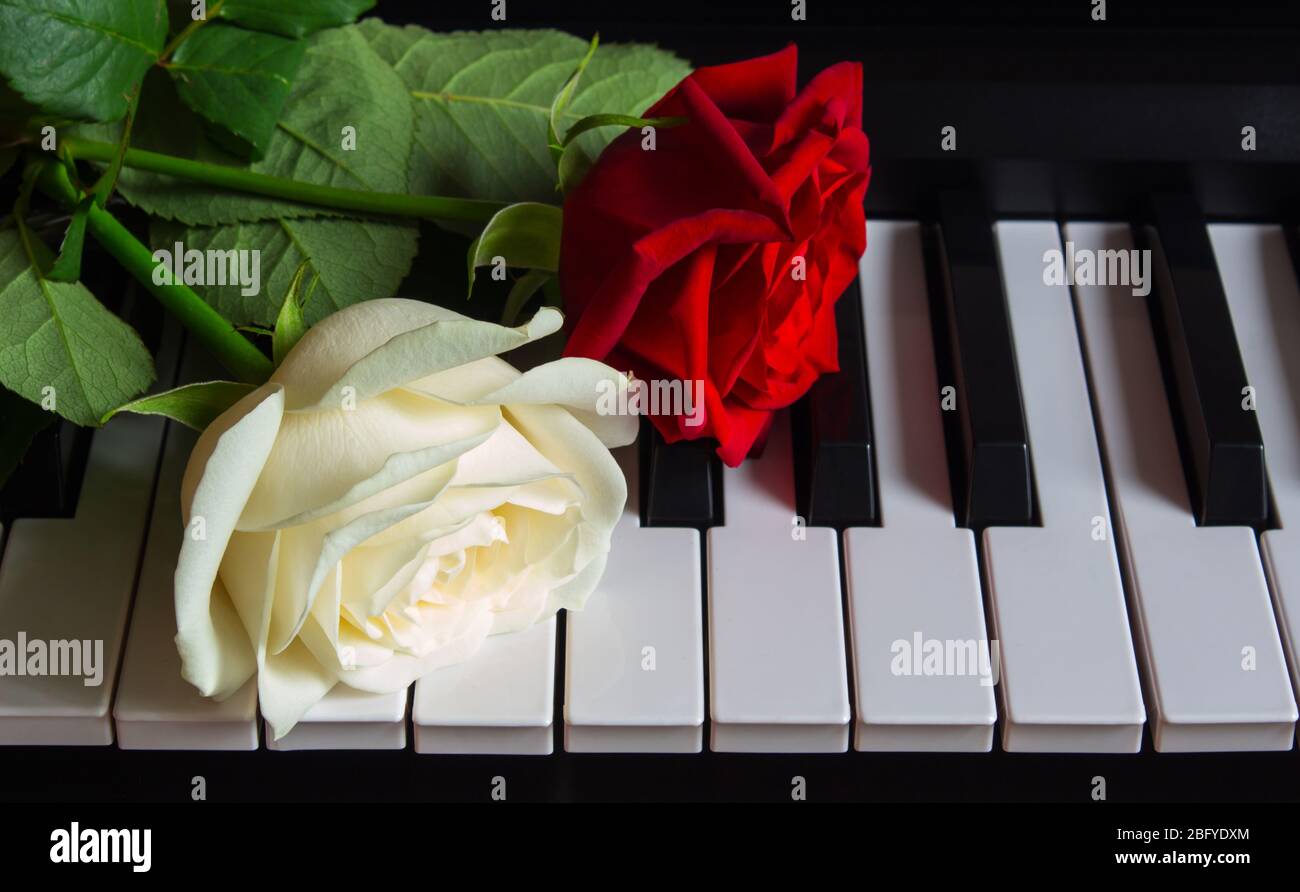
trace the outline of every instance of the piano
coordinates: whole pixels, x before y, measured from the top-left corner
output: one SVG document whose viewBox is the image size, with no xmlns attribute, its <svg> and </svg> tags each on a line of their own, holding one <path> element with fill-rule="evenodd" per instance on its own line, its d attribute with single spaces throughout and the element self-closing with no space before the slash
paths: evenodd
<svg viewBox="0 0 1300 892">
<path fill-rule="evenodd" d="M 204 700 L 180 678 L 170 597 L 180 534 L 178 487 L 194 434 L 156 418 L 122 416 L 94 433 L 51 427 L 0 497 L 0 638 L 103 640 L 102 684 L 75 677 L 0 678 L 0 797 L 54 800 L 188 800 L 195 775 L 217 800 L 484 799 L 508 785 L 510 800 L 788 800 L 799 790 L 815 800 L 1090 800 L 1101 776 L 1111 800 L 1279 801 L 1300 799 L 1296 730 L 1300 667 L 1300 93 L 1294 72 L 1297 14 L 1245 3 L 1217 11 L 1112 3 L 1108 22 L 1092 21 L 1086 3 L 1067 10 L 1012 3 L 965 12 L 922 2 L 887 12 L 852 3 L 812 2 L 798 23 L 783 4 L 655 2 L 653 9 L 590 3 L 510 4 L 508 24 L 660 43 L 703 65 L 800 45 L 802 77 L 838 59 L 863 60 L 873 171 L 861 274 L 837 304 L 841 368 L 778 418 L 761 456 L 725 469 L 702 443 L 667 445 L 651 430 L 618 454 L 630 487 L 603 584 L 586 609 L 490 642 L 472 662 L 435 672 L 394 696 L 336 689 L 280 742 L 262 727 L 253 683 L 222 703 Z M 154 339 L 161 384 L 211 376 L 210 360 L 160 318 Z M 378 14 L 439 29 L 492 27 L 483 10 L 383 1 Z M 138 295 L 122 311 L 156 316 Z M 59 468 L 54 492 L 32 487 Z"/>
</svg>

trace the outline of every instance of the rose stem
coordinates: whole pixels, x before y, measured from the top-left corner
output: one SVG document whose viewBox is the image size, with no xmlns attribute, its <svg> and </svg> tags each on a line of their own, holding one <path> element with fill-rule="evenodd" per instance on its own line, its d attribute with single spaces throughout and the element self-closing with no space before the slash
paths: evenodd
<svg viewBox="0 0 1300 892">
<path fill-rule="evenodd" d="M 153 274 L 157 265 L 150 250 L 136 239 L 113 215 L 92 202 L 87 219 L 87 227 L 92 236 L 147 289 L 232 373 L 242 381 L 259 384 L 265 382 L 273 372 L 273 364 L 258 348 L 244 337 L 193 290 L 180 283 L 155 284 Z M 38 184 L 48 195 L 70 207 L 76 206 L 80 198 L 61 164 L 50 163 L 45 165 Z"/>
<path fill-rule="evenodd" d="M 507 204 L 491 201 L 364 191 L 313 184 L 251 172 L 243 169 L 194 161 L 137 149 L 128 149 L 123 163 L 126 167 L 148 171 L 203 184 L 336 209 L 392 216 L 439 220 L 486 223 Z M 120 148 L 113 144 L 69 137 L 64 139 L 64 145 L 75 159 L 104 162 L 111 162 Z"/>
</svg>

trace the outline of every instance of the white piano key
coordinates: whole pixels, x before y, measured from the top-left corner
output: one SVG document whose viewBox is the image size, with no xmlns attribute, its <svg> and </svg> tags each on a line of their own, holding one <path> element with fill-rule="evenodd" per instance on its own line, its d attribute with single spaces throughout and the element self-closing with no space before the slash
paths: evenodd
<svg viewBox="0 0 1300 892">
<path fill-rule="evenodd" d="M 1258 419 L 1263 434 L 1275 519 L 1280 528 L 1264 531 L 1260 540 L 1282 638 L 1289 655 L 1295 693 L 1300 691 L 1300 353 L 1300 291 L 1283 232 L 1279 226 L 1215 224 L 1209 227 L 1210 238 L 1232 315 L 1250 386 L 1255 389 Z"/>
<path fill-rule="evenodd" d="M 1282 643 L 1287 654 L 1292 675 L 1292 696 L 1300 699 L 1300 529 L 1294 527 L 1265 531 L 1260 537 L 1260 551 L 1267 577 L 1269 581 Z"/>
<path fill-rule="evenodd" d="M 413 714 L 416 753 L 460 754 L 547 755 L 553 751 L 554 676 L 556 651 L 556 619 L 552 618 L 521 631 L 489 637 L 472 660 L 434 671 L 416 681 Z"/>
<path fill-rule="evenodd" d="M 694 529 L 644 528 L 640 525 L 638 489 L 638 446 L 634 444 L 615 451 L 627 478 L 629 495 L 624 514 L 613 533 L 608 563 L 599 587 L 583 610 L 566 614 L 565 749 L 570 752 L 696 753 L 702 750 L 704 713 L 702 591 L 699 533 Z"/>
<path fill-rule="evenodd" d="M 98 685 L 83 675 L 0 676 L 0 745 L 108 745 L 114 741 L 110 710 L 162 446 L 165 420 L 154 417 L 120 415 L 94 434 L 74 519 L 19 519 L 13 523 L 0 567 L 0 638 L 16 643 L 20 635 L 30 642 L 88 642 L 91 655 L 98 654 Z M 179 327 L 168 324 L 156 366 L 161 387 L 171 386 L 180 339 Z"/>
<path fill-rule="evenodd" d="M 320 701 L 311 707 L 300 722 L 277 742 L 269 725 L 264 723 L 267 749 L 275 751 L 328 750 L 381 750 L 404 749 L 406 744 L 406 717 L 409 689 L 387 694 L 363 692 L 339 683 Z"/>
<path fill-rule="evenodd" d="M 1076 285 L 1078 313 L 1092 380 L 1094 400 L 1117 515 L 1116 524 L 1143 664 L 1155 749 L 1164 752 L 1289 748 L 1296 713 L 1253 532 L 1247 528 L 1197 526 L 1191 509 L 1146 304 L 1126 285 Z M 1129 251 L 1134 245 L 1127 225 L 1069 224 L 1065 233 L 1079 250 Z M 1247 672 L 1243 647 L 1254 650 L 1256 665 Z"/>
<path fill-rule="evenodd" d="M 1072 752 L 1138 752 L 1145 715 L 1078 338 L 1069 287 L 1045 284 L 1046 251 L 1062 249 L 1056 225 L 1050 222 L 1002 222 L 995 229 L 1024 400 L 1041 527 L 991 527 L 984 532 L 986 580 L 992 623 L 1003 661 L 999 689 L 1004 719 L 1003 748 L 1009 751 Z"/>
<path fill-rule="evenodd" d="M 711 749 L 720 752 L 842 752 L 847 749 L 850 716 L 838 557 L 834 530 L 799 526 L 795 515 L 788 415 L 783 411 L 776 415 L 764 454 L 724 471 L 724 526 L 708 530 L 708 575 Z"/>
<path fill-rule="evenodd" d="M 174 422 L 168 428 L 164 454 L 114 708 L 118 747 L 125 749 L 196 750 L 254 750 L 258 748 L 257 689 L 255 678 L 223 702 L 206 698 L 182 678 L 180 658 L 175 643 L 174 574 L 184 532 L 181 520 L 180 493 L 182 476 L 198 434 Z M 200 380 L 188 375 L 183 380 Z"/>
<path fill-rule="evenodd" d="M 870 248 L 861 260 L 861 282 L 882 526 L 845 530 L 844 551 L 857 711 L 854 747 L 860 751 L 989 751 L 996 717 L 994 694 L 996 655 L 989 650 L 973 533 L 955 526 L 939 405 L 919 224 L 908 222 L 872 222 L 869 235 Z M 937 668 L 940 674 L 917 672 L 925 642 L 936 642 L 956 659 Z M 991 654 L 982 676 L 977 653 Z"/>
</svg>

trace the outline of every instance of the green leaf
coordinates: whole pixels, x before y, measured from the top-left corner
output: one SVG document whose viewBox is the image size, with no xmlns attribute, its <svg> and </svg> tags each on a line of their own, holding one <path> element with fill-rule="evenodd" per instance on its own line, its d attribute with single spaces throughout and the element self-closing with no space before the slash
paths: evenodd
<svg viewBox="0 0 1300 892">
<path fill-rule="evenodd" d="M 592 38 L 587 52 L 577 67 L 553 98 L 548 118 L 548 143 L 558 163 L 561 148 L 560 134 L 562 127 L 562 119 L 569 106 L 576 91 L 583 72 L 591 60 L 599 45 L 599 35 L 595 34 Z"/>
<path fill-rule="evenodd" d="M 64 237 L 58 257 L 49 270 L 46 278 L 56 282 L 75 282 L 80 279 L 81 259 L 84 248 L 86 227 L 89 211 L 95 200 L 93 196 L 87 196 L 76 207 Z"/>
<path fill-rule="evenodd" d="M 556 170 L 547 139 L 552 101 L 590 49 L 587 42 L 567 34 L 545 30 L 509 30 L 436 34 L 419 27 L 398 28 L 370 18 L 355 26 L 404 81 L 416 102 L 415 149 L 411 166 L 411 191 L 420 194 L 460 196 L 509 202 L 553 200 Z M 599 113 L 639 115 L 691 71 L 688 64 L 668 52 L 648 45 L 603 45 L 588 64 L 560 121 L 568 122 Z M 590 157 L 596 157 L 613 136 L 607 131 L 592 131 L 577 140 Z"/>
<path fill-rule="evenodd" d="M 354 22 L 358 16 L 374 7 L 376 0 L 226 0 L 218 13 L 219 16 L 256 30 L 267 31 L 289 37 L 300 38 L 320 30 Z"/>
<path fill-rule="evenodd" d="M 306 295 L 302 294 L 303 286 L 311 265 L 305 260 L 298 268 L 293 277 L 277 318 L 273 335 L 273 362 L 278 367 L 308 329 L 303 316 L 303 306 L 310 298 L 320 280 L 314 277 Z"/>
<path fill-rule="evenodd" d="M 199 118 L 180 101 L 166 76 L 146 80 L 132 147 L 323 185 L 387 192 L 406 192 L 412 143 L 412 102 L 401 80 L 372 50 L 355 27 L 325 30 L 309 39 L 306 52 L 288 100 L 262 159 L 246 165 L 205 138 Z M 119 180 L 119 194 L 151 215 L 192 225 L 212 225 L 294 217 L 329 216 L 330 212 L 319 207 L 190 184 L 165 176 L 125 168 Z M 86 137 L 116 142 L 116 133 L 105 128 L 83 127 L 78 130 Z M 344 127 L 355 128 L 356 150 L 343 149 Z"/>
<path fill-rule="evenodd" d="M 503 309 L 501 324 L 508 326 L 514 326 L 522 310 L 537 291 L 542 288 L 554 274 L 545 270 L 530 270 L 513 284 Z"/>
<path fill-rule="evenodd" d="M 216 23 L 196 31 L 181 44 L 168 67 L 181 99 L 206 119 L 230 132 L 242 147 L 252 149 L 243 153 L 260 157 L 265 153 L 305 53 L 305 45 L 300 41 Z"/>
<path fill-rule="evenodd" d="M 49 281 L 44 273 L 52 259 L 50 250 L 27 231 L 0 230 L 0 318 L 6 322 L 0 329 L 0 384 L 36 403 L 53 398 L 55 412 L 79 425 L 96 426 L 107 411 L 139 395 L 155 378 L 151 356 L 133 329 L 102 306 L 84 285 Z"/>
<path fill-rule="evenodd" d="M 257 389 L 256 385 L 226 381 L 215 381 L 191 384 L 141 398 L 117 407 L 104 414 L 100 423 L 106 423 L 114 416 L 123 412 L 145 415 L 163 416 L 201 432 L 222 414 L 250 393 Z"/>
<path fill-rule="evenodd" d="M 0 489 L 4 485 L 25 456 L 35 436 L 52 423 L 57 416 L 40 408 L 40 406 L 4 388 L 0 388 Z"/>
<path fill-rule="evenodd" d="M 495 214 L 469 249 L 469 285 L 472 292 L 476 267 L 493 264 L 498 257 L 504 259 L 505 266 L 554 272 L 558 269 L 562 223 L 562 209 L 552 205 L 528 202 L 515 204 L 505 208 Z"/>
<path fill-rule="evenodd" d="M 141 84 L 132 91 L 127 113 L 121 125 L 117 150 L 112 161 L 106 168 L 92 189 L 95 202 L 100 208 L 105 207 L 115 188 L 123 166 L 125 154 L 129 147 L 139 102 Z M 76 180 L 75 163 L 67 158 L 66 144 L 63 144 L 61 154 L 69 168 L 70 179 Z"/>
<path fill-rule="evenodd" d="M 586 175 L 593 163 L 582 148 L 576 143 L 563 147 L 557 166 L 558 186 L 559 190 L 566 196 L 572 192 Z"/>
<path fill-rule="evenodd" d="M 26 101 L 0 78 L 0 139 L 7 141 L 21 139 L 30 128 L 27 126 L 50 116 L 42 113 L 40 109 Z"/>
<path fill-rule="evenodd" d="M 0 0 L 0 72 L 21 95 L 47 112 L 73 118 L 106 121 L 118 120 L 126 113 L 131 90 L 160 56 L 167 29 L 165 0 Z"/>
<path fill-rule="evenodd" d="M 418 224 L 358 220 L 344 218 L 292 219 L 214 227 L 187 228 L 163 221 L 155 221 L 150 236 L 156 248 L 171 248 L 179 239 L 187 250 L 260 250 L 261 292 L 245 297 L 238 284 L 223 286 L 195 286 L 196 291 L 234 325 L 273 326 L 282 305 L 272 296 L 285 294 L 297 269 L 307 261 L 309 272 L 319 276 L 320 284 L 302 310 L 309 325 L 342 308 L 361 301 L 392 296 L 410 268 L 418 247 Z"/>
</svg>

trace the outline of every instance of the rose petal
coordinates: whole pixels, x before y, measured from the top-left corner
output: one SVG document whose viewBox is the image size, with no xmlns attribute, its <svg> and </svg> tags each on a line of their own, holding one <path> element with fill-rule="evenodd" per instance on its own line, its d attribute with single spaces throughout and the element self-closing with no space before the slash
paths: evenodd
<svg viewBox="0 0 1300 892">
<path fill-rule="evenodd" d="M 377 301 L 355 305 L 328 318 L 305 336 L 284 364 L 301 350 L 303 371 L 311 371 L 293 391 L 288 412 L 315 412 L 339 408 L 350 398 L 360 402 L 429 375 L 514 349 L 558 331 L 562 327 L 563 317 L 555 308 L 542 307 L 527 324 L 511 328 L 461 317 L 444 310 L 455 318 L 433 318 L 436 314 L 412 311 L 402 302 L 400 312 L 407 322 L 424 316 L 433 320 L 417 327 L 407 327 L 336 374 L 338 361 L 328 363 L 333 379 L 325 383 L 320 352 L 327 346 L 333 346 L 333 337 L 308 342 L 317 330 L 356 308 L 384 302 Z"/>
<path fill-rule="evenodd" d="M 751 211 L 716 209 L 675 220 L 627 245 L 613 248 L 610 253 L 617 259 L 609 265 L 609 272 L 594 288 L 585 293 L 588 299 L 565 347 L 565 357 L 605 358 L 625 333 L 650 285 L 674 265 L 707 244 L 770 242 L 786 238 L 787 234 L 770 218 Z M 572 229 L 566 228 L 562 245 L 583 241 L 588 231 L 575 222 Z M 561 279 L 567 282 L 566 272 L 585 263 L 581 256 L 566 255 L 561 260 Z M 595 253 L 595 249 L 575 249 L 578 254 Z M 574 287 L 573 294 L 583 293 Z"/>
<path fill-rule="evenodd" d="M 584 358 L 564 358 L 535 367 L 508 384 L 482 396 L 475 402 L 481 404 L 498 404 L 508 407 L 519 405 L 558 405 L 567 407 L 573 416 L 583 423 L 608 447 L 622 446 L 632 442 L 637 435 L 638 423 L 634 416 L 598 413 L 602 394 L 627 389 L 628 377 L 600 362 Z"/>
<path fill-rule="evenodd" d="M 385 693 L 403 689 L 431 671 L 468 660 L 478 651 L 492 626 L 492 615 L 485 609 L 463 612 L 462 622 L 455 624 L 455 635 L 441 642 L 439 646 L 421 656 L 397 653 L 378 665 L 347 670 L 343 676 L 347 685 L 358 690 Z M 356 636 L 346 635 L 340 638 L 343 645 L 367 646 Z M 430 623 L 429 627 L 439 627 L 437 623 Z"/>
<path fill-rule="evenodd" d="M 508 363 L 496 357 L 488 357 L 455 368 L 442 371 L 405 384 L 404 388 L 422 393 L 452 403 L 468 405 L 479 399 L 485 394 L 504 386 L 520 376 L 520 372 Z"/>
<path fill-rule="evenodd" d="M 268 629 L 278 570 L 281 535 L 279 531 L 258 533 L 236 532 L 232 536 L 221 565 L 220 578 L 243 624 L 254 651 L 264 643 Z"/>
<path fill-rule="evenodd" d="M 707 93 L 727 116 L 754 121 L 773 121 L 795 97 L 798 55 L 796 45 L 790 44 L 775 53 L 737 62 L 699 68 L 687 78 Z M 675 96 L 675 90 L 649 110 L 647 116 L 667 114 L 665 100 Z"/>
<path fill-rule="evenodd" d="M 248 395 L 203 432 L 191 457 L 181 489 L 187 527 L 175 575 L 176 639 L 185 678 L 208 697 L 236 690 L 252 673 L 253 667 L 247 635 L 229 635 L 227 615 L 218 616 L 213 597 L 219 569 L 238 520 L 272 449 L 283 416 L 284 396 L 282 387 L 270 383 Z M 202 518 L 205 536 L 196 539 L 192 519 Z"/>
<path fill-rule="evenodd" d="M 512 412 L 519 430 L 539 452 L 559 467 L 574 468 L 573 475 L 584 495 L 583 519 L 602 533 L 607 543 L 610 531 L 621 515 L 627 496 L 627 484 L 621 470 L 609 451 L 594 434 L 563 409 L 551 406 L 518 406 Z"/>
<path fill-rule="evenodd" d="M 456 473 L 451 482 L 452 487 L 487 486 L 512 486 L 560 475 L 564 473 L 536 449 L 510 422 L 500 425 L 482 447 L 464 456 L 458 461 Z"/>
<path fill-rule="evenodd" d="M 363 627 L 369 618 L 381 614 L 419 572 L 427 558 L 430 543 L 417 541 L 413 543 L 409 539 L 386 546 L 366 548 L 366 559 L 343 562 L 342 600 L 344 613 L 353 618 L 358 627 Z"/>
<path fill-rule="evenodd" d="M 274 739 L 279 740 L 285 736 L 309 709 L 325 697 L 337 682 L 337 676 L 323 667 L 303 642 L 297 640 L 281 654 L 268 656 L 260 667 L 258 674 L 259 706 L 263 716 L 272 728 Z"/>
<path fill-rule="evenodd" d="M 455 407 L 412 392 L 392 392 L 359 404 L 355 410 L 330 414 L 287 414 L 261 478 L 247 503 L 239 529 L 264 530 L 301 525 L 358 505 L 369 498 L 415 478 L 480 446 L 501 423 L 496 407 Z"/>
<path fill-rule="evenodd" d="M 347 554 L 360 544 L 434 504 L 431 499 L 425 502 L 398 506 L 366 514 L 321 536 L 297 527 L 287 531 L 287 542 L 306 539 L 304 552 L 289 552 L 286 564 L 295 571 L 312 566 L 310 577 L 300 573 L 282 573 L 276 593 L 275 607 L 268 639 L 269 653 L 278 654 L 285 650 L 300 631 L 321 586 Z M 310 556 L 310 552 L 316 552 L 314 562 Z"/>
<path fill-rule="evenodd" d="M 608 556 L 604 553 L 594 558 L 573 578 L 551 590 L 549 594 L 547 606 L 542 616 L 547 618 L 562 609 L 575 610 L 582 610 L 604 574 Z"/>
</svg>

